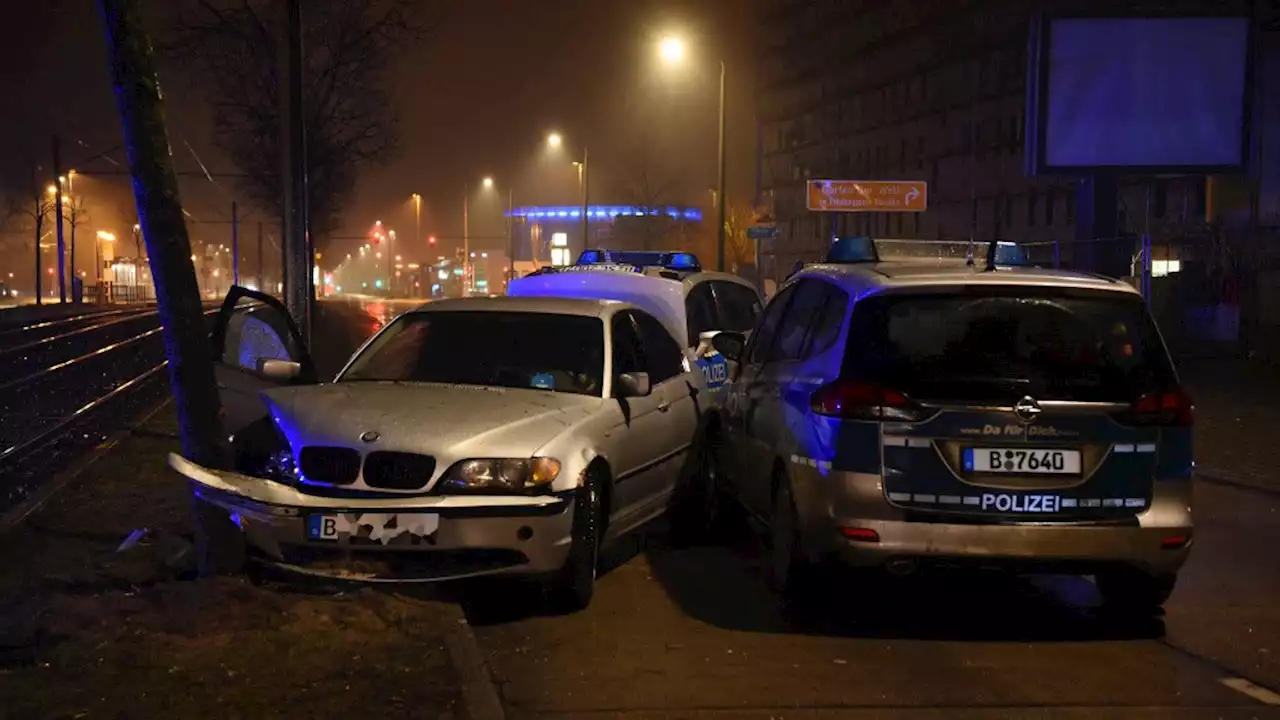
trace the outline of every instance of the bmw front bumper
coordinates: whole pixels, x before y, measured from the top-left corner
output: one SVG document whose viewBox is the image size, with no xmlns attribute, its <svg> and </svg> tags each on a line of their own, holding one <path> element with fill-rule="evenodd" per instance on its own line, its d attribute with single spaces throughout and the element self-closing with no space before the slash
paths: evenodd
<svg viewBox="0 0 1280 720">
<path fill-rule="evenodd" d="M 289 485 L 235 473 L 208 469 L 171 453 L 168 464 L 191 483 L 198 499 L 226 510 L 257 559 L 297 573 L 371 582 L 432 582 L 487 576 L 546 576 L 563 567 L 570 549 L 574 494 L 535 496 L 421 496 L 386 498 L 339 498 L 306 494 Z"/>
</svg>

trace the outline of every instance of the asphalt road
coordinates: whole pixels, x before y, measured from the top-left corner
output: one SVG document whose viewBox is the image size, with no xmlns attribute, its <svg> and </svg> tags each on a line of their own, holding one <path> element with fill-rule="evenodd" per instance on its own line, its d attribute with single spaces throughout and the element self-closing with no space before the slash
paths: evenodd
<svg viewBox="0 0 1280 720">
<path fill-rule="evenodd" d="M 1098 616 L 1093 585 L 1083 578 L 962 575 L 867 588 L 836 581 L 814 607 L 792 612 L 781 609 L 761 579 L 758 542 L 743 529 L 715 545 L 677 550 L 668 543 L 661 522 L 612 549 L 592 607 L 565 618 L 529 615 L 534 600 L 504 586 L 477 585 L 464 591 L 464 609 L 480 641 L 509 718 L 946 718 L 1280 718 L 1280 494 L 1200 482 L 1197 488 L 1197 538 L 1193 555 L 1162 618 L 1121 624 Z M 1200 452 L 1216 458 L 1230 455 L 1236 403 L 1215 397 L 1217 369 L 1197 382 L 1196 389 L 1207 401 L 1197 423 L 1213 430 L 1198 438 Z M 340 343 L 349 347 L 393 313 L 380 303 L 329 304 L 352 325 Z M 1271 397 L 1253 400 L 1277 408 Z M 1263 487 L 1280 487 L 1277 476 Z"/>
<path fill-rule="evenodd" d="M 614 554 L 616 566 L 600 579 L 596 601 L 586 612 L 566 617 L 523 617 L 510 597 L 489 599 L 477 588 L 466 604 L 510 717 L 941 718 L 1279 718 L 1280 712 L 1232 685 L 1279 704 L 1280 695 L 1252 687 L 1280 689 L 1280 578 L 1275 555 L 1280 543 L 1280 502 L 1275 497 L 1204 484 L 1198 490 L 1199 527 L 1194 555 L 1162 619 L 1120 624 L 1097 617 L 1092 583 L 1073 577 L 1009 578 L 969 575 L 865 587 L 835 581 L 813 608 L 792 612 L 781 609 L 763 583 L 753 541 L 743 532 L 719 546 L 673 550 L 657 526 Z"/>
</svg>

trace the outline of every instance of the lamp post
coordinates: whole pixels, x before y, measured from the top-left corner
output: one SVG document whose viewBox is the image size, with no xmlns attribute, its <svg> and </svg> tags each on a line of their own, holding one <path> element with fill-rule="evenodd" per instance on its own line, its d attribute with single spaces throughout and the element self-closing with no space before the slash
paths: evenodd
<svg viewBox="0 0 1280 720">
<path fill-rule="evenodd" d="M 472 276 L 474 265 L 471 260 L 470 243 L 469 209 L 470 191 L 470 184 L 466 184 L 464 192 L 463 217 L 464 226 L 463 231 L 463 296 L 467 297 L 471 294 L 472 286 Z M 482 187 L 486 190 L 492 190 L 495 184 L 492 177 L 485 177 L 482 181 Z"/>
<path fill-rule="evenodd" d="M 719 64 L 718 157 L 717 167 L 718 171 L 717 192 L 717 270 L 723 272 L 725 268 L 726 234 L 726 118 L 726 63 L 722 60 Z M 667 37 L 660 42 L 658 50 L 661 58 L 666 64 L 673 66 L 682 64 L 687 56 L 687 44 L 679 37 Z"/>
<path fill-rule="evenodd" d="M 590 243 L 589 232 L 589 189 L 588 181 L 589 149 L 583 146 L 582 159 L 572 163 L 578 170 L 581 194 L 581 225 L 583 249 L 585 250 Z M 556 150 L 560 149 L 563 144 L 563 136 L 554 132 L 547 136 L 547 143 L 550 148 Z"/>
</svg>

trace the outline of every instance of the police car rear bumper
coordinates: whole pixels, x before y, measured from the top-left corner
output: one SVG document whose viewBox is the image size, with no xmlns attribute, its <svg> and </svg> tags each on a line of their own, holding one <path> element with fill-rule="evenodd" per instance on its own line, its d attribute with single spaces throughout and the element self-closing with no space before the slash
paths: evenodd
<svg viewBox="0 0 1280 720">
<path fill-rule="evenodd" d="M 1083 573 L 1115 566 L 1129 566 L 1151 574 L 1176 573 L 1187 560 L 1192 542 L 1191 485 L 1190 480 L 1166 480 L 1157 482 L 1150 507 L 1126 523 L 981 523 L 968 516 L 951 523 L 936 517 L 922 522 L 886 502 L 878 476 L 837 473 L 845 482 L 823 483 L 827 488 L 838 488 L 838 498 L 821 491 L 817 482 L 797 493 L 809 546 L 819 554 L 832 555 L 847 564 L 862 567 L 882 566 L 896 560 L 910 560 L 922 564 L 932 563 L 1020 568 Z"/>
</svg>

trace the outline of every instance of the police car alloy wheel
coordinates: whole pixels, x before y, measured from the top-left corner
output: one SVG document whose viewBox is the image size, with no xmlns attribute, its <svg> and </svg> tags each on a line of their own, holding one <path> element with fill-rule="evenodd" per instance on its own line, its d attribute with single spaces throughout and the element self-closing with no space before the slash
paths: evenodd
<svg viewBox="0 0 1280 720">
<path fill-rule="evenodd" d="M 789 599 L 799 599 L 808 590 L 814 570 L 803 553 L 797 513 L 788 480 L 784 477 L 781 481 L 774 500 L 769 530 L 769 552 L 767 566 L 767 576 L 771 589 Z"/>
</svg>

